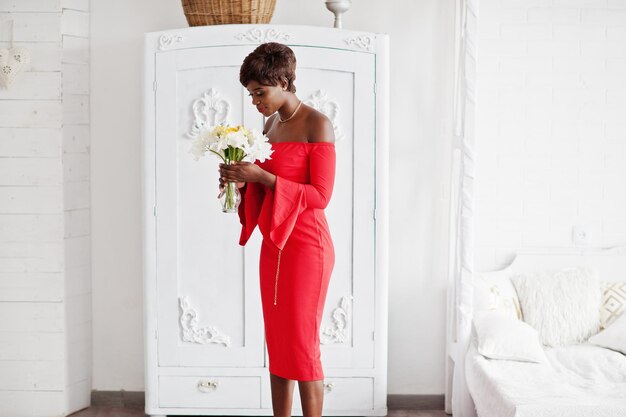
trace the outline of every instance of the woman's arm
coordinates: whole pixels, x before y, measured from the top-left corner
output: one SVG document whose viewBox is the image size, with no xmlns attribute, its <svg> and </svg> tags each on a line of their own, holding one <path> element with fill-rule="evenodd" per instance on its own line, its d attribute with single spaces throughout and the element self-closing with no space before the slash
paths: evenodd
<svg viewBox="0 0 626 417">
<path fill-rule="evenodd" d="M 333 146 L 332 149 L 315 149 L 311 151 L 309 164 L 310 172 L 310 184 L 305 184 L 306 201 L 308 207 L 325 209 L 328 204 L 334 184 L 336 156 Z M 307 116 L 307 121 L 309 142 L 316 143 L 335 143 L 334 128 L 331 121 L 322 113 L 318 111 L 313 111 Z"/>
<path fill-rule="evenodd" d="M 306 184 L 295 183 L 284 178 L 278 178 L 277 182 L 281 182 L 278 187 L 282 187 L 283 191 L 294 187 L 301 188 L 304 194 L 304 205 L 309 208 L 325 209 L 330 201 L 334 185 L 336 158 L 335 149 L 333 143 L 328 142 L 323 144 L 317 145 L 310 152 L 309 156 L 310 182 Z"/>
</svg>

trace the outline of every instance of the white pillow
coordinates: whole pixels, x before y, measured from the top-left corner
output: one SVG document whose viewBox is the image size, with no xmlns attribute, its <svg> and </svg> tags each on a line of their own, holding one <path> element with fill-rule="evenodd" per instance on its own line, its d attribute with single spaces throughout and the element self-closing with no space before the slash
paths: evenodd
<svg viewBox="0 0 626 417">
<path fill-rule="evenodd" d="M 601 310 L 601 328 L 606 328 L 621 315 L 623 315 L 626 310 L 626 281 L 624 282 L 608 282 L 603 283 L 602 288 L 603 294 Z"/>
<path fill-rule="evenodd" d="M 547 358 L 539 340 L 537 331 L 527 324 L 502 312 L 492 312 L 486 311 L 476 314 L 473 320 L 478 352 L 486 358 L 494 359 L 541 363 L 547 363 Z"/>
<path fill-rule="evenodd" d="M 618 351 L 626 355 L 626 314 L 622 314 L 609 325 L 606 329 L 595 335 L 589 338 L 588 343 Z"/>
<path fill-rule="evenodd" d="M 510 268 L 496 271 L 475 273 L 473 277 L 473 284 L 474 304 L 473 308 L 474 312 L 487 311 L 498 311 L 506 313 L 515 318 L 522 319 L 521 311 L 518 297 L 510 279 L 512 272 Z"/>
<path fill-rule="evenodd" d="M 592 335 L 598 332 L 600 324 L 600 307 L 601 293 L 597 273 L 592 269 L 582 268 L 565 268 L 560 270 L 538 271 L 515 275 L 511 279 L 519 298 L 524 320 L 539 332 L 540 339 L 543 344 L 551 347 L 584 342 Z"/>
</svg>

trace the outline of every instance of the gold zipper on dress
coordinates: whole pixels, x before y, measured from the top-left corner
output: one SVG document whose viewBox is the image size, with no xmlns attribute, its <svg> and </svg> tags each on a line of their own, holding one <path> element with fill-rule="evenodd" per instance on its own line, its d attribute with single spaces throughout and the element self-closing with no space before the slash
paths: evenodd
<svg viewBox="0 0 626 417">
<path fill-rule="evenodd" d="M 279 249 L 278 258 L 278 262 L 276 271 L 275 284 L 274 301 L 274 305 L 277 305 L 277 295 L 278 277 L 279 273 L 280 261 L 282 251 L 283 250 Z"/>
</svg>

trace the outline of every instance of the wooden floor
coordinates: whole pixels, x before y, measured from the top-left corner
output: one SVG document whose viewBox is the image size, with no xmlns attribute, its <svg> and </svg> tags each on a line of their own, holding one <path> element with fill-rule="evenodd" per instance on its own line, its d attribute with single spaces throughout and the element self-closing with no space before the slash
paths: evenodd
<svg viewBox="0 0 626 417">
<path fill-rule="evenodd" d="M 72 414 L 69 416 L 74 417 L 145 417 L 147 416 L 142 409 L 125 408 L 105 406 L 93 406 Z M 430 411 L 424 410 L 391 410 L 388 415 L 391 417 L 450 417 L 442 410 L 434 410 Z"/>
</svg>

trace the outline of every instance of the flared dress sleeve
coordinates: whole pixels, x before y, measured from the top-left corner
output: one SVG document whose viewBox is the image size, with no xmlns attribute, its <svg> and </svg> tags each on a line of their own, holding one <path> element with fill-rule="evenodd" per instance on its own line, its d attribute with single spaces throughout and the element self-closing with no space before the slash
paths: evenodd
<svg viewBox="0 0 626 417">
<path fill-rule="evenodd" d="M 241 199 L 238 209 L 238 213 L 242 227 L 239 243 L 242 247 L 246 244 L 258 223 L 260 214 L 264 199 L 265 192 L 264 191 L 263 186 L 257 183 L 246 183 L 246 185 L 240 189 Z"/>
<path fill-rule="evenodd" d="M 276 247 L 282 250 L 294 228 L 299 215 L 307 208 L 322 209 L 326 208 L 331 197 L 334 185 L 336 158 L 334 143 L 328 142 L 312 143 L 309 153 L 309 183 L 299 183 L 277 175 L 273 195 L 273 208 L 270 223 L 269 237 Z"/>
</svg>

